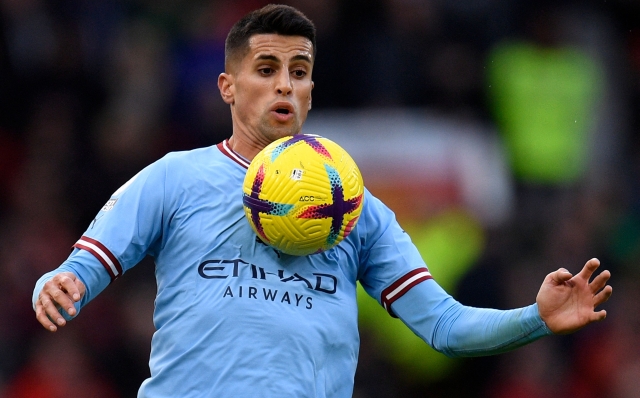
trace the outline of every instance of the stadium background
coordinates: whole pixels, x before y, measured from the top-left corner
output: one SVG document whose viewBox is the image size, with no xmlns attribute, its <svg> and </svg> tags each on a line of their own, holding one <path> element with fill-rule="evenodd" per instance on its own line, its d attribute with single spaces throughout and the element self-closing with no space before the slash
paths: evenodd
<svg viewBox="0 0 640 398">
<path fill-rule="evenodd" d="M 638 139 L 640 94 L 640 3 L 632 0 L 519 2 L 506 0 L 455 1 L 435 0 L 300 0 L 284 2 L 302 9 L 318 25 L 318 59 L 314 72 L 313 108 L 307 132 L 322 132 L 344 144 L 362 166 L 366 183 L 392 206 L 402 224 L 410 231 L 436 278 L 464 304 L 508 308 L 531 303 L 545 274 L 562 265 L 576 272 L 588 258 L 596 256 L 612 271 L 615 294 L 606 306 L 610 318 L 574 335 L 544 339 L 518 351 L 496 357 L 449 360 L 425 347 L 368 301 L 362 300 L 362 346 L 354 397 L 372 397 L 537 397 L 618 398 L 637 397 L 640 387 L 639 307 L 640 221 L 640 143 Z M 5 303 L 0 329 L 0 397 L 131 397 L 147 374 L 154 286 L 152 262 L 145 260 L 91 303 L 77 320 L 56 334 L 46 333 L 35 320 L 29 301 L 36 278 L 59 264 L 111 193 L 141 168 L 169 151 L 214 144 L 230 135 L 230 113 L 219 97 L 216 82 L 223 65 L 223 40 L 232 23 L 249 10 L 267 3 L 260 0 L 214 1 L 1 0 L 0 5 L 0 290 Z"/>
</svg>

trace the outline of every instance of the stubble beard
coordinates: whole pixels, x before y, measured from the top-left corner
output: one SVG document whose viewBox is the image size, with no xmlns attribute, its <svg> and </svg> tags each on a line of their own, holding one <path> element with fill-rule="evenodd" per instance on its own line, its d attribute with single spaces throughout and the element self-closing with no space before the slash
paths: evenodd
<svg viewBox="0 0 640 398">
<path fill-rule="evenodd" d="M 282 124 L 277 124 L 270 123 L 267 117 L 265 117 L 260 125 L 260 130 L 263 136 L 267 138 L 271 142 L 272 142 L 283 137 L 290 136 L 300 133 L 301 127 L 297 117 L 294 118 L 291 123 L 286 125 Z"/>
</svg>

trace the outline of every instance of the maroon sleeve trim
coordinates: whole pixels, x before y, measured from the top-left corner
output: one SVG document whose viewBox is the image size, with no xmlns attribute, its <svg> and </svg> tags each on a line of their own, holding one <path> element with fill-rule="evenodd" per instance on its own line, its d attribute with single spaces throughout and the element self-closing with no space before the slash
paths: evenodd
<svg viewBox="0 0 640 398">
<path fill-rule="evenodd" d="M 121 276 L 123 272 L 122 267 L 117 259 L 103 244 L 96 240 L 85 236 L 83 236 L 72 246 L 76 248 L 86 250 L 96 257 L 104 267 L 110 276 L 112 281 Z"/>
<path fill-rule="evenodd" d="M 424 281 L 433 278 L 427 268 L 419 268 L 409 272 L 385 289 L 383 291 L 381 295 L 381 301 L 383 306 L 389 313 L 393 317 L 397 317 L 390 308 L 392 304 L 406 293 L 414 286 Z"/>
</svg>

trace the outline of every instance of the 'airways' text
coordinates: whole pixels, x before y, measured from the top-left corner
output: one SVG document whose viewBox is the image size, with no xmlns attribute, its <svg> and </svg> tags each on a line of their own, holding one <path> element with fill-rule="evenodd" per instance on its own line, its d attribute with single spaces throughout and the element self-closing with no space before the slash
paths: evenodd
<svg viewBox="0 0 640 398">
<path fill-rule="evenodd" d="M 276 302 L 292 305 L 299 307 L 303 306 L 306 310 L 313 308 L 312 297 L 299 294 L 291 294 L 287 291 L 279 292 L 281 291 L 265 288 L 260 289 L 253 286 L 241 286 L 227 286 L 223 294 L 223 298 L 243 298 Z"/>
</svg>

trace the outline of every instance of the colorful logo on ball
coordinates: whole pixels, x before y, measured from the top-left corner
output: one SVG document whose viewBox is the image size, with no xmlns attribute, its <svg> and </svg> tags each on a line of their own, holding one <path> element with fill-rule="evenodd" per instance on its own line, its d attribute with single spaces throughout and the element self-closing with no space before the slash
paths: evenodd
<svg viewBox="0 0 640 398">
<path fill-rule="evenodd" d="M 362 194 L 350 199 L 345 200 L 342 181 L 336 169 L 325 163 L 325 169 L 327 173 L 331 187 L 332 203 L 322 204 L 323 205 L 310 206 L 303 210 L 298 216 L 300 218 L 316 219 L 327 218 L 332 218 L 330 233 L 327 237 L 327 245 L 332 246 L 339 236 L 344 219 L 345 214 L 349 214 L 356 210 L 360 205 L 362 201 Z M 344 235 L 345 239 L 350 232 L 357 219 L 357 217 L 346 226 Z"/>
<path fill-rule="evenodd" d="M 326 158 L 332 159 L 331 155 L 324 145 L 318 141 L 317 137 L 312 135 L 298 134 L 283 142 L 273 149 L 271 156 L 271 161 L 274 162 L 280 154 L 286 150 L 289 147 L 299 142 L 304 142 L 310 146 L 316 152 Z"/>
<path fill-rule="evenodd" d="M 255 227 L 258 234 L 262 237 L 265 242 L 269 242 L 262 225 L 259 214 L 262 213 L 272 215 L 285 216 L 295 205 L 278 203 L 262 199 L 259 197 L 262 190 L 265 174 L 264 165 L 261 165 L 254 179 L 250 195 L 243 194 L 243 203 L 250 211 L 251 215 L 251 219 Z"/>
</svg>

